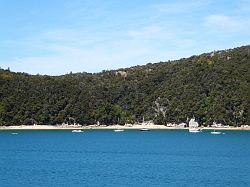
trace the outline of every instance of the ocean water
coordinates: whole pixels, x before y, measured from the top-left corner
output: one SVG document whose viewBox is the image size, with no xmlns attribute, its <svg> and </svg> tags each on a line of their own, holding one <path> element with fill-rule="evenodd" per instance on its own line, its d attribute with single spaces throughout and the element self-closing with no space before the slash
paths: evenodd
<svg viewBox="0 0 250 187">
<path fill-rule="evenodd" d="M 69 130 L 47 131 L 33 131 L 0 131 L 0 187 L 11 186 L 93 186 L 238 186 L 250 186 L 250 131 L 227 131 L 222 135 L 213 135 L 206 131 L 202 133 L 192 134 L 185 130 L 154 130 L 146 132 L 141 132 L 137 130 L 129 130 L 117 133 L 110 130 L 87 130 L 82 133 L 73 133 Z M 11 134 L 14 132 L 18 132 L 18 134 Z"/>
</svg>

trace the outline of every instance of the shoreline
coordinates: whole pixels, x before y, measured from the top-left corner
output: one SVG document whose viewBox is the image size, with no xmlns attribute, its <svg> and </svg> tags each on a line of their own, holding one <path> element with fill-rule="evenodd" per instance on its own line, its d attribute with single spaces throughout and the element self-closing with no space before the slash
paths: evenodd
<svg viewBox="0 0 250 187">
<path fill-rule="evenodd" d="M 21 126 L 0 126 L 0 131 L 3 130 L 113 130 L 117 129 L 132 130 L 139 130 L 145 128 L 152 130 L 187 130 L 190 128 L 186 127 L 182 128 L 178 127 L 169 127 L 162 125 L 140 125 L 124 126 L 120 125 L 100 126 L 95 125 L 81 126 L 62 126 L 42 125 L 37 125 L 29 126 L 23 125 Z M 226 127 L 228 128 L 222 127 L 215 128 L 213 127 L 198 127 L 201 128 L 204 130 L 250 130 L 250 127 Z"/>
</svg>

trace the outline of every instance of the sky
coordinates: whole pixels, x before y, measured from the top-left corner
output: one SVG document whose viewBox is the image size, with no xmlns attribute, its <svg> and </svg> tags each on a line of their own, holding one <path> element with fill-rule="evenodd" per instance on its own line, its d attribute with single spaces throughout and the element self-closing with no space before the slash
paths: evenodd
<svg viewBox="0 0 250 187">
<path fill-rule="evenodd" d="M 250 0 L 134 0 L 39 0 L 0 0 L 0 67 L 17 72 L 24 72 L 32 74 L 60 75 L 72 72 L 96 72 L 164 61 L 172 60 L 212 51 L 237 47 L 250 44 Z"/>
</svg>

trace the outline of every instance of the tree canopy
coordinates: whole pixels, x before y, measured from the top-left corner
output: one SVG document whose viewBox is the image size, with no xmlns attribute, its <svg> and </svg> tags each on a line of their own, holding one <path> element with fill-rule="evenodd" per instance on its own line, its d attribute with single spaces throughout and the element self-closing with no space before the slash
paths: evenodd
<svg viewBox="0 0 250 187">
<path fill-rule="evenodd" d="M 150 64 L 117 70 L 105 71 L 98 73 L 72 73 L 61 76 L 31 75 L 24 73 L 16 73 L 9 70 L 0 69 L 0 125 L 16 125 L 47 124 L 54 125 L 64 123 L 78 123 L 84 125 L 93 124 L 99 122 L 106 125 L 131 123 L 140 122 L 144 119 L 151 120 L 158 124 L 174 123 L 186 122 L 187 118 L 195 117 L 201 123 L 208 125 L 214 121 L 236 126 L 243 124 L 250 124 L 249 113 L 249 101 L 250 89 L 249 85 L 250 53 L 250 46 L 244 46 L 238 48 L 227 50 L 213 52 L 173 61 Z"/>
</svg>

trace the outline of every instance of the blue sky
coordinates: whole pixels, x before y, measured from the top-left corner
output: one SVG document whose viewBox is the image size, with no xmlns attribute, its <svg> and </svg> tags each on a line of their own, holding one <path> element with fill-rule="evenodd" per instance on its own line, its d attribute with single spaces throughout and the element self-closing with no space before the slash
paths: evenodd
<svg viewBox="0 0 250 187">
<path fill-rule="evenodd" d="M 0 0 L 0 67 L 5 68 L 9 67 L 13 71 L 54 75 L 64 74 L 70 72 L 96 72 L 107 70 L 181 58 L 209 51 L 235 47 L 250 44 L 250 0 L 191 0 L 185 1 L 169 0 L 66 0 Z"/>
</svg>

